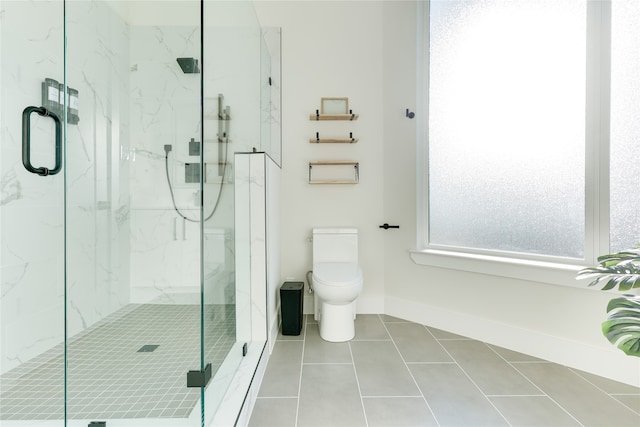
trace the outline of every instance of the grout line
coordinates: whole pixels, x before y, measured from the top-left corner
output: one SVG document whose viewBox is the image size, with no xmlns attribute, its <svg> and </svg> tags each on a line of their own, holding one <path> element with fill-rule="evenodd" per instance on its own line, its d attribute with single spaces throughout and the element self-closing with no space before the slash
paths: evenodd
<svg viewBox="0 0 640 427">
<path fill-rule="evenodd" d="M 640 410 L 634 408 L 626 404 L 620 400 L 615 398 L 617 397 L 615 396 L 639 396 L 636 394 L 610 394 L 609 396 L 619 403 L 633 412 L 639 415 L 640 415 Z"/>
<path fill-rule="evenodd" d="M 507 362 L 514 365 L 521 364 L 548 364 L 553 363 L 545 360 L 544 360 L 533 360 L 529 361 L 509 361 Z"/>
<path fill-rule="evenodd" d="M 309 315 L 303 315 L 305 323 L 304 326 L 304 331 L 302 343 L 302 349 L 300 369 L 298 389 L 298 393 L 296 405 L 296 410 L 295 423 L 294 427 L 297 427 L 299 418 L 300 398 L 302 382 L 302 376 L 304 363 L 304 359 L 306 347 L 306 339 L 309 322 L 307 320 Z"/>
<path fill-rule="evenodd" d="M 363 397 L 357 372 L 350 341 L 348 341 L 348 346 L 352 362 L 353 370 L 357 385 L 363 413 L 365 421 L 365 425 L 368 427 L 368 420 L 365 408 L 364 403 Z"/>
<path fill-rule="evenodd" d="M 504 415 L 478 385 L 471 377 L 463 368 L 445 347 L 439 342 L 438 342 L 446 353 L 448 354 L 451 359 L 455 361 L 455 363 L 462 372 L 477 389 L 480 393 L 486 400 L 497 412 L 505 421 L 509 426 L 513 426 L 509 421 Z M 482 343 L 485 344 L 487 343 Z"/>
<path fill-rule="evenodd" d="M 261 396 L 256 398 L 257 399 L 272 400 L 285 399 L 289 399 L 298 398 L 298 396 Z"/>
<path fill-rule="evenodd" d="M 585 426 L 581 422 L 566 409 L 557 401 L 549 395 L 536 384 L 515 366 L 515 364 L 507 360 L 501 355 L 493 348 L 485 343 L 485 345 L 511 366 L 516 371 L 525 378 L 539 390 L 543 393 L 543 396 L 545 396 L 555 404 L 571 418 L 575 421 L 581 426 Z M 540 361 L 534 361 L 530 363 L 536 364 L 540 364 Z M 524 364 L 529 362 L 517 362 L 520 364 Z M 544 363 L 550 363 L 545 361 Z"/>
<path fill-rule="evenodd" d="M 637 388 L 637 392 L 635 393 L 610 393 L 605 390 L 593 382 L 583 375 L 582 376 L 582 371 L 573 368 L 567 367 L 569 370 L 582 379 L 598 389 L 599 390 L 609 395 L 640 395 L 640 388 Z M 631 387 L 635 386 L 625 384 L 625 386 Z M 615 380 L 611 380 L 609 381 L 615 382 Z"/>
<path fill-rule="evenodd" d="M 486 397 L 491 398 L 510 398 L 531 397 L 550 397 L 542 392 L 541 394 L 508 394 L 510 395 L 502 394 L 485 394 Z"/>
<path fill-rule="evenodd" d="M 629 406 L 625 404 L 621 401 L 615 398 L 614 395 L 626 395 L 624 394 L 614 393 L 610 393 L 605 390 L 597 385 L 581 374 L 579 370 L 572 368 L 567 367 L 571 372 L 588 383 L 594 387 L 598 390 L 605 394 L 610 398 L 614 400 L 618 403 L 626 407 L 635 413 L 640 414 L 640 411 Z M 631 396 L 636 396 L 639 394 L 634 394 L 627 394 Z"/>
<path fill-rule="evenodd" d="M 391 334 L 386 325 L 385 322 L 382 322 L 383 326 L 385 329 L 398 353 L 414 383 L 421 396 L 438 427 L 440 424 L 431 406 L 424 395 L 408 365 L 404 358 Z M 428 333 L 432 332 L 425 328 Z"/>
<path fill-rule="evenodd" d="M 506 363 L 519 374 L 523 377 L 530 383 L 538 390 L 546 396 L 548 395 L 530 379 L 525 375 L 514 367 L 510 361 L 509 361 L 504 357 L 490 345 L 486 343 L 484 343 L 487 348 L 495 354 L 502 360 Z"/>
<path fill-rule="evenodd" d="M 384 398 L 387 399 L 398 398 L 400 399 L 405 398 L 423 398 L 423 397 L 422 393 L 417 395 L 362 395 L 362 398 L 365 399 Z"/>
<path fill-rule="evenodd" d="M 353 363 L 347 362 L 306 362 L 308 363 L 303 363 L 303 365 L 350 365 Z"/>
<path fill-rule="evenodd" d="M 458 364 L 454 361 L 442 361 L 438 362 L 405 362 L 405 364 L 410 365 L 439 365 L 454 364 Z"/>
</svg>

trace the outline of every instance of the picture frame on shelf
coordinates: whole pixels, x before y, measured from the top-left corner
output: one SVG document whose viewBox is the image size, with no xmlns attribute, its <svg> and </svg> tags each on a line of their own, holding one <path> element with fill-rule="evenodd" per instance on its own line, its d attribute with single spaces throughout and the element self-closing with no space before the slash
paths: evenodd
<svg viewBox="0 0 640 427">
<path fill-rule="evenodd" d="M 349 110 L 348 105 L 348 97 L 321 97 L 321 114 L 348 114 Z"/>
</svg>

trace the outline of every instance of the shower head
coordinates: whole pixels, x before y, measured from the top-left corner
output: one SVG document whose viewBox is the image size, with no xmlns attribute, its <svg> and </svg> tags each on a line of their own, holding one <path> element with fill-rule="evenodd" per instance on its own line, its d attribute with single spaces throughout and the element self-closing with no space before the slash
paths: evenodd
<svg viewBox="0 0 640 427">
<path fill-rule="evenodd" d="M 181 68 L 184 74 L 189 74 L 200 73 L 199 65 L 198 64 L 198 60 L 194 58 L 177 58 L 177 61 Z"/>
</svg>

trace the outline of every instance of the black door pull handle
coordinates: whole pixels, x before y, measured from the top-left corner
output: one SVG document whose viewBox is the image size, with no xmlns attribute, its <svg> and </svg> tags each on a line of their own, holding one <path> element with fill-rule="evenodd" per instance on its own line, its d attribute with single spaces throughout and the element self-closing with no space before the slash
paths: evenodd
<svg viewBox="0 0 640 427">
<path fill-rule="evenodd" d="M 62 132 L 60 120 L 56 114 L 43 107 L 39 107 L 29 106 L 24 109 L 22 117 L 22 161 L 25 168 L 30 172 L 41 176 L 54 175 L 61 171 L 62 163 Z M 43 117 L 49 117 L 54 120 L 55 126 L 55 164 L 53 170 L 46 167 L 34 167 L 31 163 L 30 125 L 30 115 L 34 112 Z"/>
<path fill-rule="evenodd" d="M 401 227 L 398 225 L 389 225 L 388 223 L 384 223 L 384 224 L 379 226 L 379 228 L 382 228 L 386 230 L 391 228 L 398 229 Z"/>
</svg>

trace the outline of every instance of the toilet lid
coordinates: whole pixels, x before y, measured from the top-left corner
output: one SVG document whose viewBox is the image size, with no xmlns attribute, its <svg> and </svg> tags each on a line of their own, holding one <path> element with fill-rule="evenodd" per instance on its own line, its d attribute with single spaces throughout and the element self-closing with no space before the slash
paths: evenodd
<svg viewBox="0 0 640 427">
<path fill-rule="evenodd" d="M 359 284 L 362 280 L 362 271 L 357 263 L 318 263 L 314 265 L 313 272 L 313 277 L 315 281 L 321 284 L 329 286 L 347 286 Z"/>
</svg>

